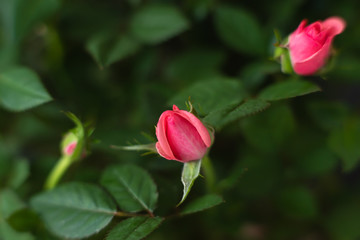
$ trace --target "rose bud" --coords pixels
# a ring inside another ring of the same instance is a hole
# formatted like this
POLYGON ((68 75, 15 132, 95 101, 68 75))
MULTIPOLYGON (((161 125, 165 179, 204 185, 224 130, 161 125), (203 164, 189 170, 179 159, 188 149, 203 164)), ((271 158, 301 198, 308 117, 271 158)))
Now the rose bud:
POLYGON ((295 31, 289 36, 288 45, 293 70, 300 75, 312 75, 325 65, 330 55, 332 41, 335 36, 341 33, 345 29, 346 23, 341 17, 331 17, 323 21, 317 21, 307 26, 307 20, 303 20, 295 31))
POLYGON ((211 138, 208 130, 196 116, 189 112, 183 110, 179 110, 178 106, 173 105, 173 111, 169 110, 162 113, 157 124, 156 130, 156 134, 158 141, 156 145, 157 152, 163 157, 169 160, 174 160, 182 162, 188 162, 194 160, 198 160, 203 158, 211 144, 211 138))
POLYGON ((65 146, 64 150, 64 154, 69 156, 72 155, 77 145, 77 141, 75 141, 70 143, 66 146, 65 146))

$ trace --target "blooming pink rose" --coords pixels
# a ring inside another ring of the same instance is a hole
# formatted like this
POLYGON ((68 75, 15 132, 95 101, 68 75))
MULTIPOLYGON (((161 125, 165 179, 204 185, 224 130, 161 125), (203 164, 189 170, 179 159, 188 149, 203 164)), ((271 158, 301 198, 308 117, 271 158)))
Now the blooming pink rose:
POLYGON ((156 129, 156 134, 158 141, 156 144, 156 149, 161 156, 169 160, 174 160, 182 162, 185 162, 202 159, 211 144, 211 138, 207 129, 200 120, 191 113, 180 109, 174 105, 172 111, 170 110, 163 112, 159 119, 156 129))
POLYGON ((345 29, 346 23, 341 17, 331 17, 323 21, 318 21, 306 26, 308 20, 303 20, 295 31, 289 36, 289 48, 292 65, 295 72, 300 75, 312 75, 322 67, 323 67, 330 54, 331 46, 333 38, 345 29))

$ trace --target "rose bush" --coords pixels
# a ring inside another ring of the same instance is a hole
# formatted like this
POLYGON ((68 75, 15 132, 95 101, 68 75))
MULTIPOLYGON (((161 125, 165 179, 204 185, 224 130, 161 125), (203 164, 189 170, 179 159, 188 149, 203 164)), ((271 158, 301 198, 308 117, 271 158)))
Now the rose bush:
POLYGON ((290 56, 293 68, 296 73, 300 75, 312 75, 324 66, 331 52, 331 47, 333 38, 345 30, 346 23, 341 17, 331 17, 323 21, 317 21, 307 26, 307 20, 303 20, 298 27, 289 37, 288 47, 290 52, 290 56))
POLYGON ((211 138, 207 129, 199 119, 191 113, 180 109, 174 105, 172 111, 170 110, 163 112, 159 119, 156 129, 156 134, 158 141, 156 144, 156 149, 161 156, 169 160, 174 160, 182 162, 188 162, 194 160, 198 160, 202 158, 211 144, 211 138))

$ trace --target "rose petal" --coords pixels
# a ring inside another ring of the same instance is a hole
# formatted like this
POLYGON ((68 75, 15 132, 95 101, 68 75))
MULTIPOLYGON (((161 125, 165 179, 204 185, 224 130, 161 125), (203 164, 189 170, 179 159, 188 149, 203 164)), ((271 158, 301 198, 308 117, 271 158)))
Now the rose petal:
POLYGON ((173 114, 173 112, 168 110, 162 113, 157 124, 156 130, 156 134, 158 141, 156 145, 157 149, 158 150, 160 155, 164 156, 165 158, 170 160, 174 160, 176 159, 171 149, 167 139, 166 132, 166 119, 169 115, 173 114), (161 151, 163 153, 161 154, 160 153, 161 151))
POLYGON ((295 60, 293 63, 293 67, 295 72, 300 75, 311 75, 318 71, 325 63, 329 54, 331 44, 333 37, 329 37, 321 49, 311 56, 301 61, 296 62, 295 60))
POLYGON ((323 27, 327 29, 328 29, 329 33, 327 33, 331 36, 334 36, 339 34, 345 30, 346 24, 345 20, 339 17, 331 17, 327 19, 323 22, 323 27))
POLYGON ((166 120, 167 127, 166 134, 169 144, 175 157, 183 162, 201 159, 204 155, 206 153, 207 147, 202 140, 201 137, 195 127, 185 118, 176 112, 170 116, 166 120))
POLYGON ((176 113, 185 118, 194 126, 201 137, 201 138, 207 147, 210 147, 211 145, 211 138, 209 132, 202 122, 196 117, 191 113, 183 110, 180 110, 176 111, 176 113))

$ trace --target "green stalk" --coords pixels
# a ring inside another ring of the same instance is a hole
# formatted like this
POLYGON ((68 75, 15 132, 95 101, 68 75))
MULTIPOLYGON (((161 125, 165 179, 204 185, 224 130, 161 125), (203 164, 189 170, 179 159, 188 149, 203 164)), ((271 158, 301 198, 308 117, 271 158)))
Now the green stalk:
POLYGON ((205 155, 202 160, 202 167, 207 186, 209 192, 213 192, 215 188, 216 177, 215 173, 211 160, 208 155, 205 155))
POLYGON ((44 187, 45 189, 49 190, 55 187, 65 172, 69 167, 73 161, 72 160, 71 156, 63 156, 57 163, 55 167, 53 168, 46 181, 44 187))

